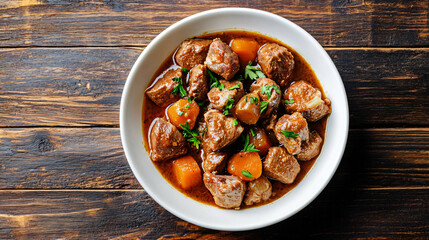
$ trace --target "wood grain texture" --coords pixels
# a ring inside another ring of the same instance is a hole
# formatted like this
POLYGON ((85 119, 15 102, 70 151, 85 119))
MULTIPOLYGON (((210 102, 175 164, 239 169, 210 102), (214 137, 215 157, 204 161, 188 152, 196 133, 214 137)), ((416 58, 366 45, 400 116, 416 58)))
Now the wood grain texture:
POLYGON ((278 0, 270 1, 221 0, 157 1, 90 1, 39 1, 35 0, 19 1, 8 0, 0 2, 0 47, 27 46, 142 46, 146 45, 158 34, 173 23, 193 14, 209 9, 225 7, 244 7, 260 9, 274 13, 291 20, 305 29, 325 46, 427 46, 429 42, 428 17, 428 2, 418 0, 406 1, 372 0, 368 1, 360 0, 300 1, 289 0, 285 1, 278 0))
MULTIPOLYGON (((0 127, 25 126, 119 126, 119 108, 122 89, 129 71, 142 49, 112 48, 31 48, 27 49, 0 49, 0 116, 0 127)), ((356 128, 371 126, 383 127, 402 126, 429 126, 429 49, 326 49, 334 61, 342 77, 348 96, 350 111, 351 127, 356 128)))
MULTIPOLYGON (((118 129, 106 128, 15 128, 11 129, 0 129, 0 174, 0 189, 94 189, 110 188, 135 189, 141 188, 130 169, 123 153, 118 129)), ((346 151, 332 184, 337 187, 344 186, 357 189, 366 188, 396 188, 425 187, 429 186, 429 163, 427 159, 429 152, 429 129, 377 129, 351 130, 346 151)))
POLYGON ((222 232, 205 229, 183 221, 162 209, 143 191, 1 191, 0 208, 0 238, 31 239, 63 238, 72 239, 106 238, 123 239, 215 239, 223 238, 236 239, 281 239, 285 236, 294 239, 307 239, 311 238, 322 239, 349 239, 368 238, 391 239, 405 238, 424 239, 429 232, 428 220, 429 202, 428 197, 429 189, 397 190, 365 190, 355 191, 347 187, 335 188, 328 186, 322 194, 306 208, 292 217, 275 225, 262 229, 244 232, 222 232))
POLYGON ((83 48, 79 49, 55 48, 57 49, 24 49, 0 50, 0 102, 0 125, 7 126, 20 125, 77 126, 100 125, 119 125, 119 107, 123 86, 130 70, 142 50, 120 48, 116 49, 96 48, 87 49, 83 48))

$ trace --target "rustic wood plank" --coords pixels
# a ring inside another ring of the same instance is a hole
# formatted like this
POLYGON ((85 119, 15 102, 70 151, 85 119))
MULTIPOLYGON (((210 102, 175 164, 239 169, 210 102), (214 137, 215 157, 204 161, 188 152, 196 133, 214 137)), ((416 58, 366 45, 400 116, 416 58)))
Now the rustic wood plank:
MULTIPOLYGON (((19 128, 6 129, 2 128, 0 132, 0 181, 0 189, 77 189, 86 188, 95 189, 108 188, 137 189, 141 188, 131 171, 123 153, 118 129, 104 128, 19 128)), ((351 130, 345 154, 334 178, 331 183, 336 187, 345 186, 356 188, 425 187, 429 185, 429 129, 379 129, 351 130)))
POLYGON ((143 191, 0 191, 0 235, 8 238, 29 239, 65 238, 70 239, 106 238, 129 239, 143 238, 148 239, 217 239, 221 238, 236 239, 281 239, 285 236, 295 239, 306 239, 310 238, 325 239, 339 238, 344 239, 372 238, 393 239, 403 238, 424 239, 429 232, 428 219, 429 204, 428 199, 429 189, 395 190, 352 190, 346 187, 334 188, 328 187, 317 199, 306 208, 291 218, 272 226, 257 230, 244 232, 222 232, 205 229, 186 222, 174 216, 161 208, 143 191))
POLYGON ((62 128, 33 128, 17 129, 0 129, 0 157, 0 188, 16 188, 20 189, 35 188, 141 188, 134 177, 124 156, 120 138, 119 129, 103 128, 76 128, 72 129, 62 128))
MULTIPOLYGON (((118 48, 31 48, 27 49, 0 49, 0 116, 0 127, 26 126, 118 126, 120 97, 125 79, 141 49, 118 48)), ((383 127, 400 126, 429 126, 429 66, 429 49, 401 49, 367 48, 341 49, 333 48, 328 50, 341 74, 348 94, 351 122, 351 127, 356 128, 371 126, 383 127)))
POLYGON ((87 49, 83 48, 77 49, 60 49, 24 49, 0 50, 0 105, 0 125, 7 126, 21 125, 76 126, 101 125, 119 125, 119 105, 123 87, 129 71, 142 50, 121 48, 117 49, 95 48, 87 49))
POLYGON ((268 2, 256 0, 251 1, 239 0, 217 0, 201 1, 197 0, 177 1, 93 1, 89 2, 41 1, 32 0, 26 1, 19 1, 7 0, 0 3, 0 46, 6 47, 21 46, 122 46, 137 45, 141 46, 147 44, 158 34, 173 23, 183 18, 205 10, 224 7, 247 7, 265 10, 279 15, 296 23, 304 28, 325 46, 427 46, 429 38, 428 17, 428 2, 419 0, 405 1, 372 0, 368 1, 361 0, 301 1, 287 1, 277 0, 268 2))

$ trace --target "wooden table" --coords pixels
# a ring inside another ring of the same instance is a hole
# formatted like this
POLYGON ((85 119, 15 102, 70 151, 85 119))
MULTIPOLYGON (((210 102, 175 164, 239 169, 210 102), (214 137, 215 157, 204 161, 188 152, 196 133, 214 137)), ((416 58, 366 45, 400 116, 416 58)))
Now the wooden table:
POLYGON ((84 2, 23 0, 19 1, 2 0, 0 6, 0 238, 35 239, 142 238, 181 239, 210 238, 250 239, 254 238, 283 239, 309 238, 322 239, 352 238, 407 239, 429 239, 429 53, 428 0, 393 1, 387 0, 279 1, 212 0, 200 1, 98 1, 84 2), (305 29, 321 43, 334 61, 344 81, 350 106, 350 130, 346 152, 334 177, 322 194, 303 210, 291 218, 267 228, 244 232, 222 232, 205 229, 186 222, 172 215, 152 200, 135 179, 124 156, 119 134, 119 107, 121 94, 128 72, 139 55, 153 38, 172 23, 197 12, 219 7, 250 7, 269 11, 293 21, 305 29))

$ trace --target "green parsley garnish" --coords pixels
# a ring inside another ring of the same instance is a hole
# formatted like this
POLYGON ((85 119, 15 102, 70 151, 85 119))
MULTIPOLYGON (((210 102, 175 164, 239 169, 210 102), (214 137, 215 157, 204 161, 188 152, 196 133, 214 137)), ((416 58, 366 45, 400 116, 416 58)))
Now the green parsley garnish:
POLYGON ((292 138, 295 138, 299 136, 300 135, 293 132, 294 131, 280 130, 281 133, 285 135, 283 136, 290 138, 288 137, 292 138))
POLYGON ((253 175, 247 170, 241 170, 242 175, 248 178, 253 178, 253 175))
POLYGON ((284 101, 286 105, 287 104, 291 104, 295 102, 294 99, 289 99, 291 100, 286 100, 284 101))
POLYGON ((189 104, 185 106, 186 109, 190 108, 190 105, 189 104))
POLYGON ((233 125, 236 126, 238 125, 238 123, 237 119, 234 119, 233 121, 233 125))
POLYGON ((269 102, 270 101, 261 101, 260 111, 261 113, 267 109, 269 102))
POLYGON ((245 143, 243 151, 246 152, 255 152, 259 151, 258 148, 257 150, 253 144, 249 144, 249 137, 246 133, 245 139, 245 143))
POLYGON ((259 101, 260 100, 256 97, 250 97, 251 101, 250 100, 251 104, 256 104, 257 105, 259 101))
POLYGON ((205 128, 201 134, 201 137, 203 137, 203 136, 208 130, 208 128, 205 128))
POLYGON ((228 90, 239 89, 240 88, 240 84, 238 83, 232 87, 228 88, 228 90))
POLYGON ((190 72, 189 71, 187 68, 183 67, 182 68, 182 72, 186 73, 190 72))
POLYGON ((260 88, 262 94, 265 94, 269 99, 271 96, 272 89, 273 89, 279 94, 281 94, 281 92, 279 88, 277 87, 279 86, 273 85, 265 85, 260 88))
POLYGON ((201 144, 200 140, 197 138, 199 135, 199 133, 197 129, 194 130, 190 129, 189 123, 187 122, 186 121, 186 125, 180 124, 179 125, 183 130, 183 136, 188 139, 186 140, 194 144, 197 149, 199 149, 199 145, 201 144))
POLYGON ((250 128, 251 135, 254 137, 256 136, 256 134, 253 128, 250 128))
POLYGON ((261 70, 257 68, 251 66, 252 62, 250 60, 249 62, 245 69, 245 78, 249 78, 253 80, 256 80, 258 78, 264 78, 265 76, 261 70))
POLYGON ((178 77, 176 77, 172 79, 174 81, 178 83, 177 87, 176 85, 172 92, 175 96, 178 92, 179 93, 181 97, 185 97, 187 94, 186 90, 184 89, 183 84, 182 78, 178 77))
POLYGON ((188 97, 187 99, 190 104, 193 100, 192 99, 192 98, 193 97, 188 97))
POLYGON ((208 69, 207 68, 208 75, 209 73, 210 81, 210 88, 215 87, 216 87, 220 90, 224 89, 224 84, 220 84, 219 80, 215 77, 213 73, 208 69))
POLYGON ((181 117, 184 113, 184 111, 179 111, 179 114, 181 117))
POLYGON ((225 108, 223 112, 224 115, 226 116, 230 114, 230 110, 233 106, 234 102, 234 99, 231 99, 229 94, 228 97, 225 108))

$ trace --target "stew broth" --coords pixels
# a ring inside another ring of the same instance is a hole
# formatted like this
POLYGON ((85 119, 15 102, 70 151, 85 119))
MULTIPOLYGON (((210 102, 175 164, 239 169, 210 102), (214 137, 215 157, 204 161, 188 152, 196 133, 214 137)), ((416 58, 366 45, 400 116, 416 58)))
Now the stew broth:
MULTIPOLYGON (((228 32, 213 33, 201 36, 198 36, 198 38, 210 39, 219 38, 228 44, 232 39, 246 37, 255 39, 261 46, 266 43, 275 43, 287 47, 294 57, 295 65, 292 75, 290 79, 294 79, 289 84, 289 85, 298 80, 304 80, 322 92, 323 98, 325 97, 322 87, 314 72, 304 58, 299 55, 295 50, 277 40, 255 33, 240 31, 226 31, 228 32)), ((182 189, 177 182, 172 171, 172 161, 159 162, 152 162, 156 167, 163 177, 179 191, 191 198, 200 202, 216 206, 213 198, 209 191, 202 182, 198 185, 188 190, 182 189)), ((263 205, 278 199, 297 186, 310 170, 318 157, 316 157, 308 161, 299 161, 301 170, 292 184, 286 184, 276 181, 271 181, 272 187, 272 195, 269 200, 249 206, 242 203, 241 209, 263 205)), ((164 117, 166 108, 160 107, 153 103, 145 93, 142 108, 142 119, 143 133, 146 151, 149 152, 149 131, 153 120, 158 117, 164 117)), ((326 116, 316 122, 308 122, 309 129, 317 131, 324 141, 326 128, 327 116, 326 116)), ((174 51, 164 62, 159 68, 151 80, 151 86, 160 74, 175 64, 174 59, 174 51)), ((234 150, 234 144, 227 148, 230 156, 241 150, 239 149, 234 150)), ((280 105, 278 116, 282 116, 285 110, 280 105)), ((199 163, 201 168, 201 161, 196 159, 199 163)), ((281 88, 283 93, 286 88, 281 88)), ((244 85, 252 83, 250 81, 244 85)))

